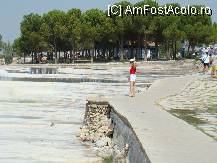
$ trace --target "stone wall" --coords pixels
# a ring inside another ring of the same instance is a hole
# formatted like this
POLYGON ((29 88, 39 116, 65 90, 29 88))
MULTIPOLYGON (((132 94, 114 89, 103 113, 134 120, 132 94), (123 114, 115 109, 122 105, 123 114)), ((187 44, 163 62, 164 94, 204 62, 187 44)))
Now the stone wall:
POLYGON ((128 154, 126 160, 130 163, 150 163, 149 159, 146 154, 145 151, 142 146, 134 131, 132 127, 126 118, 120 115, 116 112, 114 108, 112 108, 111 111, 111 117, 112 121, 114 124, 114 130, 112 142, 120 149, 124 147, 126 145, 124 144, 129 144, 129 149, 128 154))
POLYGON ((94 150, 95 149, 98 156, 103 157, 113 156, 113 162, 118 162, 141 163, 150 163, 149 159, 146 154, 141 144, 132 127, 126 118, 117 113, 115 109, 108 102, 104 101, 98 101, 90 100, 87 102, 84 122, 84 126, 80 128, 82 129, 79 135, 80 139, 84 142, 91 142, 94 150))

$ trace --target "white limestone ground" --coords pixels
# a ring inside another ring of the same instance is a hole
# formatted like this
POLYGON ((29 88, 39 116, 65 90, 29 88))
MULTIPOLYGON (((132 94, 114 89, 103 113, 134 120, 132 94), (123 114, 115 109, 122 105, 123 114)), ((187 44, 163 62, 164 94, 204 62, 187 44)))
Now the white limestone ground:
POLYGON ((79 92, 81 86, 63 83, 42 83, 24 82, 0 81, 0 91, 1 89, 0 98, 0 162, 19 162, 23 163, 38 162, 78 162, 76 161, 85 159, 94 160, 96 159, 95 153, 88 148, 80 144, 80 142, 76 139, 75 135, 83 121, 83 112, 82 108, 86 105, 81 102, 78 102, 82 96, 80 95, 76 96, 76 92, 79 92))
POLYGON ((192 83, 185 89, 179 94, 174 96, 169 97, 160 101, 160 105, 161 105, 167 110, 176 116, 182 119, 195 126, 202 131, 216 140, 217 140, 217 85, 217 80, 210 77, 203 76, 197 80, 192 83))
MULTIPOLYGON (((10 73, 6 75, 10 77, 23 78, 65 78, 78 78, 83 79, 87 78, 98 79, 105 79, 116 80, 124 82, 128 81, 127 77, 129 77, 129 70, 130 64, 126 63, 122 64, 123 63, 114 64, 99 64, 73 65, 33 65, 35 66, 29 65, 21 65, 1 66, 0 73, 1 78, 1 70, 12 70, 19 73, 10 73), (57 68, 58 74, 29 74, 30 69, 31 67, 40 68, 57 68)), ((141 73, 138 77, 138 82, 141 83, 148 82, 152 82, 157 79, 162 79, 160 78, 179 76, 184 74, 188 74, 194 72, 194 65, 192 64, 193 60, 188 60, 184 61, 170 61, 146 62, 142 62, 138 64, 138 69, 141 73)))
MULTIPOLYGON (((85 106, 85 101, 87 97, 113 97, 117 95, 123 96, 128 94, 129 88, 127 78, 129 74, 129 64, 120 65, 98 65, 88 66, 91 70, 83 68, 71 67, 69 72, 63 66, 61 71, 67 74, 33 74, 23 73, 31 66, 1 66, 0 70, 17 70, 21 73, 12 73, 8 74, 3 71, 0 75, 14 77, 38 78, 41 80, 46 77, 53 78, 81 78, 112 79, 124 81, 123 83, 74 83, 29 82, 17 81, 0 81, 0 157, 0 162, 42 162, 63 162, 86 159, 95 159, 95 154, 89 149, 80 144, 75 135, 78 131, 82 123, 85 106)), ((139 67, 142 71, 142 74, 138 76, 138 85, 141 85, 145 82, 167 77, 178 76, 192 72, 191 67, 191 62, 187 63, 165 62, 159 63, 141 63, 139 67)), ((138 89, 144 92, 146 88, 142 86, 138 89)), ((49 65, 42 65, 43 68, 49 65)), ((62 67, 58 65, 57 67, 62 67)))

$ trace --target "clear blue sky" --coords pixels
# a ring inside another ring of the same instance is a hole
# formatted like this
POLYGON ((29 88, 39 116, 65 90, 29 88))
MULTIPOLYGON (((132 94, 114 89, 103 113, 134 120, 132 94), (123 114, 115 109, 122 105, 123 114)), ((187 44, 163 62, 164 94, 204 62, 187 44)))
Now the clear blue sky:
MULTIPOLYGON (((93 8, 107 9, 107 5, 109 4, 113 4, 114 2, 118 2, 118 0, 1 0, 0 3, 0 32, 3 36, 3 40, 6 41, 12 41, 17 37, 19 36, 20 30, 20 22, 22 21, 22 17, 26 14, 28 14, 32 12, 42 14, 49 11, 54 9, 58 9, 66 11, 72 8, 79 8, 84 11, 85 10, 93 8)), ((164 4, 170 2, 177 2, 184 6, 190 4, 202 4, 211 7, 213 11, 213 21, 217 22, 217 1, 215 0, 155 0, 161 4, 164 4)), ((140 1, 138 0, 128 0, 133 3, 140 1)))

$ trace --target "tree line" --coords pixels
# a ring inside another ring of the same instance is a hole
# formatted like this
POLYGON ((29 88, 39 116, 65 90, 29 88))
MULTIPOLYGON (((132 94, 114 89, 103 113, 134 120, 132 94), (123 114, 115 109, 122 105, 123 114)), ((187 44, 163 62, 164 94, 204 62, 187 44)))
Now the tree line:
MULTIPOLYGON (((163 16, 148 14, 145 16, 138 15, 134 16, 130 15, 125 15, 122 17, 114 16, 108 17, 107 12, 99 9, 91 9, 84 12, 76 8, 74 8, 66 12, 58 10, 53 10, 42 15, 31 13, 24 16, 20 26, 21 33, 20 37, 15 40, 13 44, 13 48, 16 54, 22 56, 31 55, 35 60, 46 51, 48 60, 52 62, 67 62, 71 63, 76 57, 77 51, 84 58, 90 58, 96 60, 110 61, 116 58, 120 60, 126 59, 126 48, 130 50, 131 58, 133 54, 132 49, 139 50, 136 52, 141 52, 141 49, 145 49, 145 60, 147 55, 148 42, 155 42, 155 49, 157 54, 160 51, 163 56, 168 59, 177 59, 177 53, 184 41, 188 41, 188 53, 190 57, 194 51, 195 46, 204 44, 208 45, 217 42, 217 24, 212 22, 211 17, 207 15, 200 15, 196 16, 192 15, 184 16, 185 15, 178 16, 171 14, 168 16, 163 16), (60 52, 64 52, 64 57, 61 59, 60 52)), ((148 5, 153 7, 157 7, 161 6, 155 1, 151 0, 144 0, 134 4, 127 1, 116 3, 116 5, 120 5, 124 8, 127 8, 127 5, 141 7, 148 5)), ((173 3, 165 5, 170 6, 181 7, 179 3, 173 3)), ((194 7, 198 8, 202 7, 199 5, 193 5, 194 7)))
POLYGON ((13 58, 13 48, 11 44, 9 43, 11 42, 6 43, 4 42, 2 38, 3 38, 1 34, 0 35, 0 59, 4 59, 4 61, 6 64, 10 64, 12 62, 13 58))

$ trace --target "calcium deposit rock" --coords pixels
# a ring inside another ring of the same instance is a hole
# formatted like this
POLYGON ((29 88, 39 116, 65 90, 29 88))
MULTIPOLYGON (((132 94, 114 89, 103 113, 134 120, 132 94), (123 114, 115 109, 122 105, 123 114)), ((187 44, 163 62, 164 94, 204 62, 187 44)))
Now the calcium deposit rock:
POLYGON ((104 103, 101 102, 99 103, 95 101, 88 101, 86 107, 85 117, 84 122, 84 126, 80 128, 80 140, 84 142, 88 141, 92 142, 94 147, 95 147, 97 154, 101 157, 107 157, 112 155, 113 151, 112 135, 113 135, 114 126, 111 121, 110 116, 110 112, 111 110, 109 106, 106 102, 104 103))

